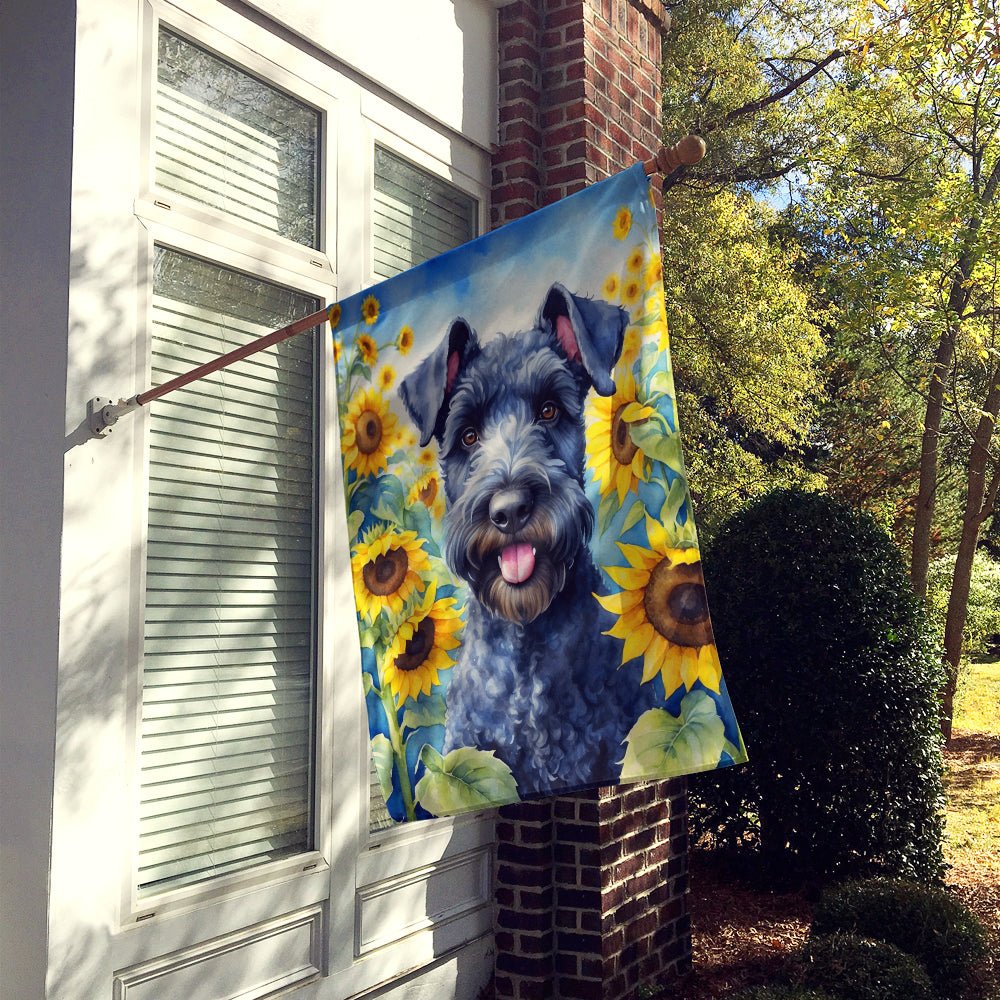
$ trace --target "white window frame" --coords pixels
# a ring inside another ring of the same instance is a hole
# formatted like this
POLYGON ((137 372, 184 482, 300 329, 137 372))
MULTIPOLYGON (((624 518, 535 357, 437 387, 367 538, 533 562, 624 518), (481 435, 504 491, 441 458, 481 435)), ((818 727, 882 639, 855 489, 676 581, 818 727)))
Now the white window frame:
MULTIPOLYGON (((309 248, 238 222, 172 192, 159 193, 153 182, 153 95, 159 22, 315 108, 321 113, 319 156, 322 165, 332 160, 336 146, 337 99, 222 32, 214 32, 201 20, 168 4, 158 2, 145 4, 143 48, 144 53, 141 185, 134 209, 147 237, 139 249, 139 340, 136 351, 136 384, 148 386, 151 361, 153 247, 155 243, 301 292, 327 304, 338 296, 333 264, 325 249, 335 228, 335 198, 329 197, 321 169, 318 195, 320 248, 309 248)), ((128 743, 133 755, 126 795, 131 811, 121 906, 121 926, 128 927, 154 920, 157 915, 186 912, 249 888, 284 883, 301 873, 327 873, 329 844, 324 844, 319 820, 321 813, 319 767, 327 749, 317 731, 316 770, 312 792, 315 838, 314 850, 139 899, 134 851, 138 841, 139 741, 142 708, 141 683, 146 566, 146 515, 148 508, 149 448, 149 407, 136 413, 136 522, 133 535, 133 600, 130 617, 130 669, 128 673, 128 743)), ((317 725, 322 691, 329 687, 331 669, 322 635, 331 573, 320 573, 316 582, 316 637, 314 651, 317 725)), ((319 567, 335 565, 325 549, 337 490, 324 483, 317 468, 317 542, 320 547, 319 567)), ((331 339, 320 334, 316 360, 318 368, 316 388, 320 413, 329 405, 326 372, 332 362, 331 339)), ((261 47, 288 48, 283 57, 294 60, 295 50, 262 31, 261 47)), ((327 433, 320 419, 316 452, 320 464, 328 450, 327 433)))
MULTIPOLYGON (((136 386, 149 385, 152 246, 156 243, 317 296, 322 304, 338 300, 372 283, 371 228, 375 142, 472 195, 478 203, 480 234, 488 228, 489 155, 396 100, 374 93, 346 69, 315 58, 227 6, 208 0, 184 0, 183 9, 165 0, 145 0, 142 21, 142 177, 133 210, 143 229, 138 254, 138 343, 135 356, 136 386), (157 32, 160 19, 166 26, 322 111, 319 249, 305 247, 238 223, 174 193, 160 194, 153 185, 152 114, 157 32)), ((126 808, 131 811, 122 842, 127 845, 112 956, 124 996, 128 985, 159 973, 171 951, 190 953, 192 942, 220 941, 283 915, 310 914, 322 938, 314 960, 323 998, 350 996, 413 970, 491 930, 493 811, 369 832, 368 739, 346 533, 331 337, 321 335, 318 361, 321 414, 318 445, 320 575, 318 581, 314 851, 139 900, 134 870, 138 807, 138 738, 144 595, 149 422, 142 410, 136 413, 132 580, 128 678, 126 808), (429 885, 455 882, 465 896, 430 913, 418 906, 429 885), (378 915, 416 901, 414 913, 389 930, 378 927, 378 915), (355 680, 358 698, 333 696, 355 680)))

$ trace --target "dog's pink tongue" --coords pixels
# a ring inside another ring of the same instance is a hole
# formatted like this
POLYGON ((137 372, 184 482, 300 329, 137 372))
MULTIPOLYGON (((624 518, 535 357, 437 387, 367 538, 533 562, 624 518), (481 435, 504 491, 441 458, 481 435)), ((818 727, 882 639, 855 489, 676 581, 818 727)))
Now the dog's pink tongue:
POLYGON ((520 584, 529 578, 533 572, 535 561, 535 556, 531 545, 526 543, 520 543, 504 547, 500 556, 500 565, 501 573, 505 581, 510 584, 520 584))

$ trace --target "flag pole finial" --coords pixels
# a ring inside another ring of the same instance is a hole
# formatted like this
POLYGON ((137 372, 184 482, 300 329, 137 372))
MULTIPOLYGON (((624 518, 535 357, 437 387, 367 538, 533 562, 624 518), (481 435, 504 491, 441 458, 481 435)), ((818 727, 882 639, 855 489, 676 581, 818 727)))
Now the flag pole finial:
POLYGON ((698 135, 689 134, 671 147, 660 146, 654 157, 644 161, 643 166, 646 174, 660 173, 666 176, 682 165, 693 165, 697 163, 704 157, 707 147, 704 139, 698 135))

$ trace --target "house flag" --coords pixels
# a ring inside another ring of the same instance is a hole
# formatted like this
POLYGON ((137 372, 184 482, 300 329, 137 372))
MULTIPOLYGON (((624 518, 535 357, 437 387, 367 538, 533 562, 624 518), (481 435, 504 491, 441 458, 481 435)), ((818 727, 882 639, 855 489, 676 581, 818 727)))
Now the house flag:
POLYGON ((665 318, 657 222, 648 179, 639 165, 343 301, 331 309, 351 564, 372 755, 390 815, 400 821, 466 812, 540 796, 708 770, 747 760, 722 673, 706 601, 698 542, 684 470, 665 318))

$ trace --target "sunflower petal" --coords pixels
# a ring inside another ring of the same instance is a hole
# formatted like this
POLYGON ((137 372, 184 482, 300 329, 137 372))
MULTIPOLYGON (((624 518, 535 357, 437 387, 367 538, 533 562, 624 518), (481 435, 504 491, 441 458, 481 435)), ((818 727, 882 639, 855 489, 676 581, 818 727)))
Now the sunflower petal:
POLYGON ((680 651, 680 660, 681 678, 685 686, 690 690, 691 688, 698 679, 698 666, 699 662, 697 649, 693 647, 682 646, 678 647, 680 651))
POLYGON ((637 629, 631 631, 625 641, 623 653, 623 661, 627 661, 642 655, 649 646, 655 632, 652 625, 647 622, 637 629))
POLYGON ((642 591, 649 579, 649 571, 641 567, 628 566, 630 567, 604 566, 605 570, 611 578, 618 586, 630 591, 642 591))
POLYGON ((716 646, 712 644, 707 644, 699 649, 698 654, 699 665, 698 670, 698 678, 704 686, 715 692, 720 694, 721 666, 716 646))

